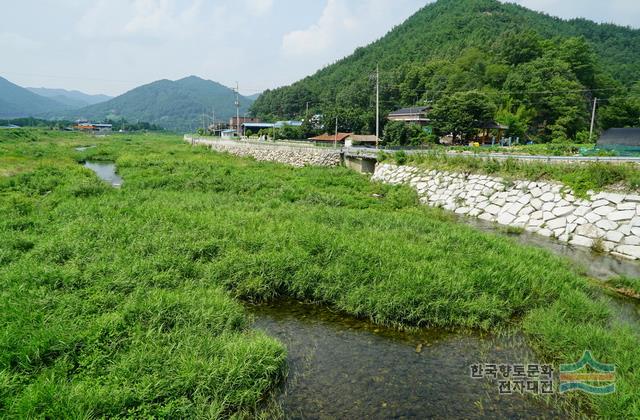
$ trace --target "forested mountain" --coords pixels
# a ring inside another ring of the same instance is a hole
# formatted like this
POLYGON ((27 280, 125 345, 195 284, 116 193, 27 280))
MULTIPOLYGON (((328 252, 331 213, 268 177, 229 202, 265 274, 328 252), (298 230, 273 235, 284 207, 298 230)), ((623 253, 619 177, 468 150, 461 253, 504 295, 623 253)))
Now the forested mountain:
POLYGON ((94 95, 86 94, 82 92, 74 90, 43 88, 39 88, 27 87, 26 89, 38 95, 52 99, 69 107, 70 108, 81 108, 110 100, 112 97, 105 95, 97 94, 99 95, 94 95))
POLYGON ((456 131, 446 116, 468 106, 513 127, 510 134, 548 141, 562 141, 568 138, 583 137, 588 125, 593 98, 598 97, 602 106, 599 119, 601 129, 613 125, 639 125, 640 119, 640 30, 605 24, 599 24, 582 19, 565 21, 515 5, 492 0, 440 0, 425 7, 378 41, 290 86, 264 92, 251 107, 256 116, 289 118, 304 115, 307 101, 311 104, 313 114, 323 114, 328 124, 338 116, 341 131, 373 132, 375 125, 375 68, 380 67, 382 115, 401 106, 432 105, 437 116, 436 129, 445 132, 456 131))
MULTIPOLYGON (((172 131, 183 132, 190 131, 202 126, 202 116, 204 112, 208 119, 215 108, 216 120, 227 120, 236 114, 235 101, 235 92, 231 89, 213 81, 206 80, 193 76, 175 81, 165 80, 157 81, 134 89, 109 101, 83 108, 74 112, 56 113, 56 117, 72 119, 117 120, 123 118, 130 121, 144 121, 172 131)), ((246 112, 253 101, 240 95, 240 111, 242 116, 246 112)))
POLYGON ((16 118, 34 116, 42 113, 61 110, 65 108, 65 105, 51 99, 40 96, 5 79, 0 76, 0 118, 16 118))

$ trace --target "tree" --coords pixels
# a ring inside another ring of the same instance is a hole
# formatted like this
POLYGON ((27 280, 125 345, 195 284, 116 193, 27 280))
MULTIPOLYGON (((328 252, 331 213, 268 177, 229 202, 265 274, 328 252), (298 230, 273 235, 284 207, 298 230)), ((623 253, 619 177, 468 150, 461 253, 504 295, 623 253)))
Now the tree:
POLYGON ((461 92, 450 95, 443 96, 435 105, 431 113, 431 118, 435 121, 434 126, 440 134, 452 133, 454 141, 459 137, 466 140, 476 134, 479 127, 484 123, 492 121, 496 112, 496 107, 490 97, 485 93, 477 91, 470 92, 461 92))
POLYGON ((422 129, 422 127, 416 124, 409 124, 398 121, 392 121, 387 123, 384 129, 383 141, 385 145, 396 146, 409 146, 407 145, 416 146, 422 144, 426 139, 426 134, 422 129))
POLYGON ((499 56, 508 64, 514 66, 529 62, 542 56, 543 50, 542 40, 536 32, 531 30, 521 32, 511 31, 503 34, 502 38, 497 45, 499 56))
POLYGON ((569 64, 550 54, 543 57, 516 67, 509 75, 504 86, 505 91, 509 91, 515 106, 523 105, 537 111, 531 123, 538 128, 537 135, 543 140, 564 140, 575 137, 577 133, 588 127, 588 101, 584 94, 584 86, 578 81, 569 64))
POLYGON ((611 128, 640 127, 640 98, 633 98, 615 97, 610 99, 608 103, 600 108, 598 122, 599 120, 599 127, 604 130, 611 128))
POLYGON ((501 124, 508 126, 509 128, 506 134, 507 136, 525 138, 530 126, 531 121, 535 115, 535 111, 523 105, 517 107, 513 107, 513 103, 510 99, 504 106, 499 109, 496 115, 496 121, 501 124))

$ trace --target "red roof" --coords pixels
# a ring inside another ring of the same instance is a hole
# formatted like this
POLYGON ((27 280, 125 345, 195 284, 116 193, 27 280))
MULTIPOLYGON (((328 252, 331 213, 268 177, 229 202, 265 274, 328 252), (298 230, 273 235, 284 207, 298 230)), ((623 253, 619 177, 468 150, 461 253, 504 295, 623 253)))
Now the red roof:
POLYGON ((333 142, 335 141, 340 142, 344 142, 346 138, 353 134, 351 133, 338 133, 337 136, 335 134, 331 134, 325 133, 325 134, 318 136, 310 138, 309 140, 314 141, 320 141, 333 142))

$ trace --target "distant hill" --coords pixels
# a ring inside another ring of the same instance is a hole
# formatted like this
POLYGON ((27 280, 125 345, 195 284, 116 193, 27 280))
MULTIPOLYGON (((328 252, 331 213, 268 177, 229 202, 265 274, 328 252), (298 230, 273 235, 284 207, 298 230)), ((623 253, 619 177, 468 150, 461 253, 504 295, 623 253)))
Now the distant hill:
POLYGON ((555 92, 567 89, 587 91, 583 99, 571 97, 562 111, 550 116, 544 110, 554 105, 543 98, 506 97, 502 95, 496 102, 499 107, 524 105, 534 110, 533 125, 554 126, 560 120, 565 127, 572 121, 579 121, 566 132, 571 135, 584 129, 584 120, 588 120, 591 96, 611 95, 640 80, 640 30, 608 24, 599 24, 584 19, 564 20, 530 10, 518 5, 491 0, 439 0, 422 9, 377 41, 291 85, 264 92, 252 106, 252 113, 258 116, 276 116, 282 118, 293 118, 304 114, 306 102, 312 103, 314 112, 341 118, 341 130, 371 132, 375 127, 375 91, 373 77, 376 67, 380 65, 382 110, 383 114, 398 107, 432 103, 455 92, 478 89, 489 93, 526 90, 550 90, 555 92))
POLYGON ((259 98, 262 93, 255 93, 257 94, 248 95, 247 98, 248 98, 255 101, 256 100, 259 98))
POLYGON ((11 82, 4 78, 0 77, 0 118, 13 118, 28 117, 51 112, 57 112, 65 109, 67 106, 54 100, 36 94, 11 82))
POLYGON ((27 87, 28 90, 41 96, 52 99, 67 106, 72 109, 80 108, 108 101, 114 97, 99 94, 95 95, 85 94, 85 93, 75 90, 56 89, 27 87))
MULTIPOLYGON (((215 108, 216 121, 227 120, 236 114, 234 90, 212 81, 202 79, 194 75, 177 81, 160 80, 134 89, 108 101, 70 112, 55 113, 57 118, 76 119, 81 118, 99 120, 108 118, 114 120, 122 118, 131 121, 144 121, 172 131, 183 132, 190 131, 202 126, 202 114, 206 113, 207 123, 215 108)), ((248 110, 253 100, 240 95, 240 112, 243 116, 248 110)))

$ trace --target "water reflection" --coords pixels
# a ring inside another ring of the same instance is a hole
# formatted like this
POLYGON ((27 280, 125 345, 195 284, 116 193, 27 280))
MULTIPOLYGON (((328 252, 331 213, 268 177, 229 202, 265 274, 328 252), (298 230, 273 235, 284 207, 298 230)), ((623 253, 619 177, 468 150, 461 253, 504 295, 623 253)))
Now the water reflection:
POLYGON ((450 333, 429 330, 407 333, 381 327, 316 306, 289 301, 269 305, 249 307, 256 319, 254 326, 281 340, 289 351, 289 375, 279 398, 287 418, 462 418, 495 417, 523 418, 528 417, 559 417, 567 414, 557 410, 557 401, 544 401, 521 395, 499 396, 497 383, 470 379, 469 367, 475 363, 523 363, 537 361, 521 334, 502 337, 450 333))
POLYGON ((84 166, 93 171, 94 171, 99 178, 109 183, 114 187, 118 188, 122 185, 123 181, 121 177, 117 175, 116 170, 116 166, 114 162, 93 162, 89 161, 84 163, 84 166))

